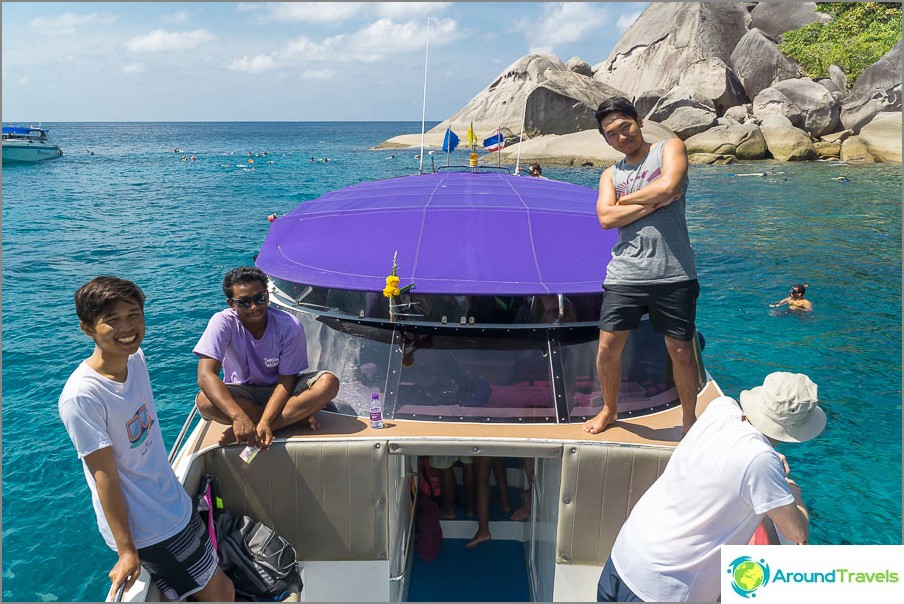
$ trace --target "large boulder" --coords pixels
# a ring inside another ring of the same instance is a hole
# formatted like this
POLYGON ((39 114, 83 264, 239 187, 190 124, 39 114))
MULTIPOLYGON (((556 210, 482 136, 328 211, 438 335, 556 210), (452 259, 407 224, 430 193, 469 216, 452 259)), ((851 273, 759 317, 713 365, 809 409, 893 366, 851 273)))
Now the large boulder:
POLYGON ((588 77, 592 77, 593 73, 592 68, 589 64, 578 57, 573 57, 566 62, 566 70, 588 77))
POLYGON ((709 99, 714 105, 717 115, 723 115, 728 108, 743 104, 749 100, 741 83, 735 73, 725 62, 718 58, 710 57, 690 64, 682 72, 678 82, 679 87, 692 89, 699 95, 709 99))
POLYGON ((841 160, 848 163, 871 163, 876 160, 869 151, 866 145, 859 136, 854 135, 848 138, 841 144, 841 160))
POLYGON ((732 53, 730 60, 735 72, 748 96, 753 99, 765 89, 781 81, 803 76, 800 66, 780 52, 775 42, 758 29, 752 29, 743 36, 732 53))
POLYGON ((828 77, 842 93, 847 94, 847 76, 841 67, 833 64, 828 67, 828 77))
POLYGON ((648 119, 660 123, 672 131, 683 140, 702 132, 716 125, 717 117, 712 101, 702 97, 697 96, 693 90, 679 87, 674 89, 660 99, 647 115, 648 119))
POLYGON ((817 157, 816 149, 812 143, 809 135, 804 131, 793 126, 788 118, 780 114, 770 113, 760 118, 760 128, 766 143, 767 148, 774 158, 781 161, 798 161, 811 160, 817 157))
POLYGON ((742 124, 720 125, 689 138, 685 142, 689 154, 706 153, 724 155, 733 155, 739 159, 748 160, 763 159, 766 154, 766 143, 760 128, 752 122, 742 124))
POLYGON ((902 78, 901 65, 901 40, 899 40, 890 51, 874 64, 862 72, 841 107, 841 121, 844 127, 857 132, 879 112, 901 111, 902 78))
POLYGON ((808 78, 802 78, 791 80, 784 80, 764 90, 753 100, 753 114, 758 118, 768 114, 776 113, 787 117, 793 125, 804 130, 813 136, 818 137, 835 131, 838 124, 839 108, 838 102, 825 87, 808 78))
POLYGON ((797 2, 758 2, 751 12, 751 26, 760 30, 770 37, 776 40, 785 32, 798 29, 810 23, 817 22, 827 23, 831 20, 831 16, 825 13, 816 12, 816 3, 812 2, 801 3, 797 2))
POLYGON ((726 111, 723 117, 735 120, 737 122, 743 124, 748 120, 753 118, 752 105, 753 104, 748 103, 730 108, 726 111))
POLYGON ((902 159, 902 112, 884 112, 878 114, 867 124, 862 127, 859 134, 861 141, 865 144, 871 155, 883 162, 895 162, 900 163, 902 159))
POLYGON ((715 57, 728 65, 732 51, 746 31, 751 17, 742 3, 722 2, 678 2, 674 3, 650 3, 623 35, 606 60, 594 66, 594 78, 626 93, 629 98, 651 90, 672 88, 678 84, 684 71, 694 64, 715 57))
POLYGON ((544 74, 544 79, 531 90, 528 96, 524 113, 525 136, 532 137, 547 134, 567 134, 596 128, 597 124, 594 115, 597 108, 602 101, 613 96, 623 96, 622 92, 580 74, 568 71, 556 71, 549 68, 544 74))

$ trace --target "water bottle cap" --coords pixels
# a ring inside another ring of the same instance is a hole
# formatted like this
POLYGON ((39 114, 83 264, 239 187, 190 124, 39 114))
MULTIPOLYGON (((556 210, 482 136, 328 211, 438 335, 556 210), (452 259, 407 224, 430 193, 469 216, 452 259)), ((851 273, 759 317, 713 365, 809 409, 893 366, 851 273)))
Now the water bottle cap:
POLYGON ((379 394, 375 393, 371 395, 372 400, 376 400, 379 399, 379 394))

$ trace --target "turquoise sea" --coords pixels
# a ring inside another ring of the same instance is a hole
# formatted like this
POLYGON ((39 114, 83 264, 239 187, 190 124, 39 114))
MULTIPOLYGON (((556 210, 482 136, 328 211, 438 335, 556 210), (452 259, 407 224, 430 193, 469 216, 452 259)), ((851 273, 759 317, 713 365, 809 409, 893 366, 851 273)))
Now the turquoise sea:
MULTIPOLYGON (((196 362, 191 350, 211 314, 222 307, 220 281, 225 270, 252 261, 268 230, 267 214, 284 212, 327 191, 367 180, 417 173, 416 150, 370 151, 371 147, 394 135, 420 131, 420 123, 254 123, 45 123, 64 150, 65 157, 39 165, 7 165, 2 170, 2 596, 4 600, 75 601, 103 599, 108 585, 106 574, 116 559, 98 534, 82 469, 56 412, 57 397, 71 370, 92 351, 90 342, 79 330, 72 300, 73 290, 95 275, 111 273, 135 280, 147 293, 148 334, 144 342, 165 439, 172 444, 194 399, 196 362)), ((758 384, 771 370, 805 372, 816 382, 830 421, 824 434, 813 442, 782 447, 812 513, 813 544, 901 544, 902 200, 901 166, 848 166, 827 162, 796 164, 763 162, 724 166, 692 166, 687 213, 702 286, 697 322, 706 339, 705 365, 729 395, 758 384), (795 282, 806 282, 816 311, 806 317, 770 309, 767 303, 782 298, 795 282), (766 170, 767 176, 734 176, 766 170), (831 180, 843 173, 851 182, 831 180)), ((543 175, 596 188, 600 168, 546 168, 543 175)))

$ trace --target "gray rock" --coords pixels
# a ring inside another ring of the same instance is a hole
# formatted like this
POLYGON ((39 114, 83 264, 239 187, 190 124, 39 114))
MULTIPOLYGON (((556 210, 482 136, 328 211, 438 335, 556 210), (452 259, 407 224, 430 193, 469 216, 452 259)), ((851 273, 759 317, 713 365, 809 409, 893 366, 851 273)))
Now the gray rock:
POLYGON ((787 117, 793 125, 799 127, 815 137, 834 132, 838 123, 839 104, 826 88, 808 78, 802 78, 791 80, 784 80, 763 91, 754 99, 753 108, 754 115, 758 118, 769 113, 778 113, 787 117))
POLYGON ((739 123, 743 124, 748 120, 753 118, 752 105, 753 104, 748 103, 730 108, 726 111, 723 117, 732 119, 739 123))
POLYGON ((860 137, 855 135, 848 138, 842 143, 841 150, 841 160, 850 163, 873 163, 875 159, 869 151, 867 147, 860 137))
POLYGON ((736 158, 734 156, 721 154, 707 153, 694 153, 688 155, 688 164, 721 165, 732 164, 736 158))
POLYGON ((689 153, 709 153, 735 156, 739 159, 750 160, 762 159, 767 153, 766 143, 760 128, 752 122, 742 124, 720 125, 689 138, 685 142, 689 153))
POLYGON ((758 29, 752 29, 743 36, 733 51, 730 60, 734 70, 749 98, 753 99, 765 89, 783 80, 801 77, 802 73, 800 66, 779 51, 775 42, 758 29))
POLYGON ((841 121, 844 127, 857 132, 877 114, 881 112, 901 110, 902 79, 901 64, 901 40, 899 40, 890 51, 874 64, 865 70, 857 80, 841 107, 841 121))
POLYGON ((831 159, 840 157, 841 147, 842 146, 840 142, 828 142, 819 140, 815 142, 814 145, 819 159, 831 159))
POLYGON ((883 112, 878 114, 867 124, 860 129, 859 137, 866 146, 871 155, 883 162, 893 162, 902 163, 902 114, 898 112, 883 112))
POLYGON ((841 67, 833 64, 828 67, 828 76, 839 90, 843 93, 847 94, 847 76, 841 67))
POLYGON ((573 57, 566 62, 566 70, 588 77, 592 77, 593 73, 592 68, 589 64, 578 57, 573 57))
POLYGON ((524 116, 525 136, 530 137, 548 134, 568 134, 598 128, 594 115, 600 103, 607 98, 614 96, 624 96, 621 92, 588 77, 573 72, 548 69, 545 73, 543 80, 531 90, 528 96, 524 116))
POLYGON ((760 120, 760 129, 763 135, 768 150, 775 159, 782 161, 799 161, 816 159, 816 150, 808 134, 804 131, 793 126, 789 119, 779 114, 766 114, 760 120))
POLYGON ((627 30, 605 61, 594 66, 594 79, 626 92, 629 98, 651 90, 672 88, 678 84, 684 70, 695 63, 716 57, 727 64, 737 43, 746 32, 750 17, 743 3, 723 2, 678 2, 674 3, 651 3, 627 30))
POLYGON ((813 81, 819 84, 825 88, 831 93, 841 93, 842 91, 835 82, 835 81, 829 78, 818 78, 813 81))
POLYGON ((749 100, 739 79, 728 65, 719 58, 711 57, 690 64, 682 72, 678 82, 678 86, 692 89, 699 95, 709 99, 714 105, 717 115, 723 115, 728 108, 743 104, 749 100))
POLYGON ((646 117, 668 128, 683 140, 708 129, 717 124, 717 118, 712 100, 697 95, 692 89, 679 87, 674 89, 665 96, 660 99, 646 117))
POLYGON ((759 29, 772 38, 777 40, 784 32, 796 29, 813 22, 821 22, 825 23, 831 21, 831 15, 815 11, 815 3, 811 2, 800 3, 796 2, 758 2, 751 12, 752 26, 759 29))
POLYGON ((638 113, 638 115, 645 118, 660 99, 666 95, 668 91, 664 89, 657 89, 644 92, 634 97, 632 101, 638 113))
POLYGON ((831 143, 841 143, 853 134, 852 130, 847 129, 839 132, 828 134, 821 137, 820 136, 820 140, 831 143))

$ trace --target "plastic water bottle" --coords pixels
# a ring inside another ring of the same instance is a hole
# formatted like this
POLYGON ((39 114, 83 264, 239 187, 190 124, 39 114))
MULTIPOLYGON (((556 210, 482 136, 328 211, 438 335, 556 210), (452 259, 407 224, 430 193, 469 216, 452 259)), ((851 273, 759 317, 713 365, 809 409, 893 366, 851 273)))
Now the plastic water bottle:
POLYGON ((383 408, 378 393, 373 393, 371 397, 370 412, 370 423, 372 428, 378 429, 383 428, 383 408))

